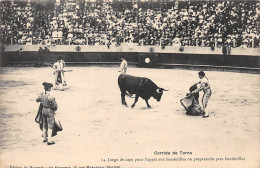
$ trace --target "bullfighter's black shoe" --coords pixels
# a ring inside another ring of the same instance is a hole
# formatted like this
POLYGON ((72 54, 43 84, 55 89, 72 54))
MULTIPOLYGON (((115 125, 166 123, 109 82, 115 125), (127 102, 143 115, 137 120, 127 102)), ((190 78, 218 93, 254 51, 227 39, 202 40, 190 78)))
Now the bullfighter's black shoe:
POLYGON ((202 119, 203 118, 206 118, 210 116, 208 115, 203 115, 202 119))
POLYGON ((56 143, 52 141, 53 142, 47 142, 47 145, 54 145, 56 143))

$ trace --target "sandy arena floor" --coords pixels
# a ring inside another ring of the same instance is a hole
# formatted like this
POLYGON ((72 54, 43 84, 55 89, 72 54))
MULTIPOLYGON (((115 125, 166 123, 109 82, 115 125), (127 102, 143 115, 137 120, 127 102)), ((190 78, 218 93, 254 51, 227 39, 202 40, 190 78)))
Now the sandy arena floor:
MULTIPOLYGON (((57 112, 64 130, 55 137, 56 144, 48 147, 42 140, 40 129, 34 121, 39 104, 35 102, 37 95, 43 90, 42 81, 53 82, 52 68, 0 68, 0 167, 7 167, 50 167, 69 167, 78 166, 105 167, 109 166, 132 167, 260 167, 260 153, 260 75, 239 73, 207 71, 206 74, 210 81, 212 89, 212 95, 208 105, 210 117, 205 120, 201 117, 187 116, 179 100, 185 96, 189 87, 198 80, 197 71, 182 70, 160 69, 128 68, 128 74, 136 76, 144 76, 150 78, 159 86, 171 90, 164 93, 160 102, 152 98, 150 100, 151 109, 147 109, 145 101, 140 98, 134 109, 121 106, 120 92, 117 83, 118 72, 117 68, 97 67, 67 67, 74 71, 66 73, 66 78, 69 86, 66 91, 51 91, 55 97, 59 107, 57 112), (177 151, 178 155, 155 155, 156 152, 177 151), (213 161, 199 161, 195 158, 209 158, 214 157, 213 161), (169 158, 177 158, 179 161, 169 161, 169 158), (179 151, 193 153, 185 155, 179 151), (237 160, 226 160, 233 157, 238 158, 237 160), (107 162, 108 158, 117 160, 107 162), (162 158, 166 161, 158 161, 162 158)), ((126 101, 131 105, 135 99, 126 97, 126 101)))

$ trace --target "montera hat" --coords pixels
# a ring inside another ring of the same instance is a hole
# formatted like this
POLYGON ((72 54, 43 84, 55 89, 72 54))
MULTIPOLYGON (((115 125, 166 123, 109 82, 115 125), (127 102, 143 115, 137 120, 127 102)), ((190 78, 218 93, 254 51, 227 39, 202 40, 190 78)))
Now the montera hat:
POLYGON ((49 88, 53 87, 53 84, 51 83, 43 82, 43 84, 42 84, 45 88, 49 88))

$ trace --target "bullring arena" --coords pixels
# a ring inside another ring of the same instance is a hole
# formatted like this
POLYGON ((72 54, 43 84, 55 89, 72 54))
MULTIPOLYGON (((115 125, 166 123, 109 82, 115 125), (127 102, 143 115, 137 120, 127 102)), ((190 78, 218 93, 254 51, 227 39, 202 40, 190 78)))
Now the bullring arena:
MULTIPOLYGON (((0 167, 7 167, 117 167, 161 167, 165 168, 180 167, 259 167, 260 155, 259 141, 260 137, 260 108, 259 45, 255 47, 232 47, 230 54, 223 54, 224 45, 213 48, 209 46, 165 45, 145 45, 129 44, 125 42, 118 46, 113 44, 108 49, 106 45, 83 45, 77 44, 63 45, 51 45, 36 44, 28 45, 12 41, 13 45, 2 42, 1 55, 0 82, 0 167), (66 64, 65 69, 73 71, 65 73, 67 84, 64 91, 50 90, 59 105, 56 115, 60 120, 63 130, 54 137, 55 145, 49 146, 42 142, 42 136, 38 125, 35 120, 39 105, 35 100, 38 94, 43 91, 42 82, 53 82, 54 78, 52 66, 58 56, 62 56, 66 64), (159 86, 170 90, 164 92, 160 103, 151 97, 149 101, 151 108, 147 108, 145 101, 140 98, 133 109, 129 106, 134 102, 134 98, 125 97, 129 107, 123 106, 117 81, 120 72, 118 72, 121 57, 125 58, 128 62, 127 74, 137 76, 149 78, 159 86), (186 115, 186 111, 180 103, 180 99, 184 98, 191 85, 198 81, 198 74, 199 70, 204 70, 211 84, 212 94, 208 104, 209 117, 193 116, 186 115), (46 53, 38 52, 39 47, 47 47, 50 51, 46 53), (150 59, 149 63, 144 62, 146 58, 150 59)), ((49 1, 55 5, 68 2, 59 1, 55 2, 49 1)), ((177 1, 167 1, 167 3, 173 3, 178 5, 177 1)), ((43 3, 39 2, 27 2, 32 4, 43 3)), ((36 7, 34 15, 38 15, 36 7)), ((179 1, 184 3, 189 1, 179 1)), ((72 2, 76 4, 80 2, 72 2)))

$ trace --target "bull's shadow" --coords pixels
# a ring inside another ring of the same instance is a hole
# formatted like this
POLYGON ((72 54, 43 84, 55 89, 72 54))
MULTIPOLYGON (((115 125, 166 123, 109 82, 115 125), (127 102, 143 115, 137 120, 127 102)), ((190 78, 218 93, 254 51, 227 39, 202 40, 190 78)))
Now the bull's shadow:
MULTIPOLYGON (((137 109, 142 110, 153 110, 159 108, 157 107, 153 107, 155 106, 151 107, 151 105, 149 108, 145 107, 140 107, 137 109)), ((152 111, 156 113, 157 112, 159 111, 152 111)))
POLYGON ((162 88, 158 87, 154 82, 147 78, 143 77, 136 77, 128 75, 121 74, 118 78, 118 83, 121 93, 121 99, 122 105, 126 106, 127 107, 128 106, 125 100, 125 95, 132 97, 133 94, 135 94, 135 101, 131 106, 133 109, 135 105, 140 97, 145 100, 146 103, 148 108, 152 108, 151 107, 148 101, 151 97, 152 97, 158 101, 158 103, 161 99, 164 90, 165 91, 169 91, 162 88))

